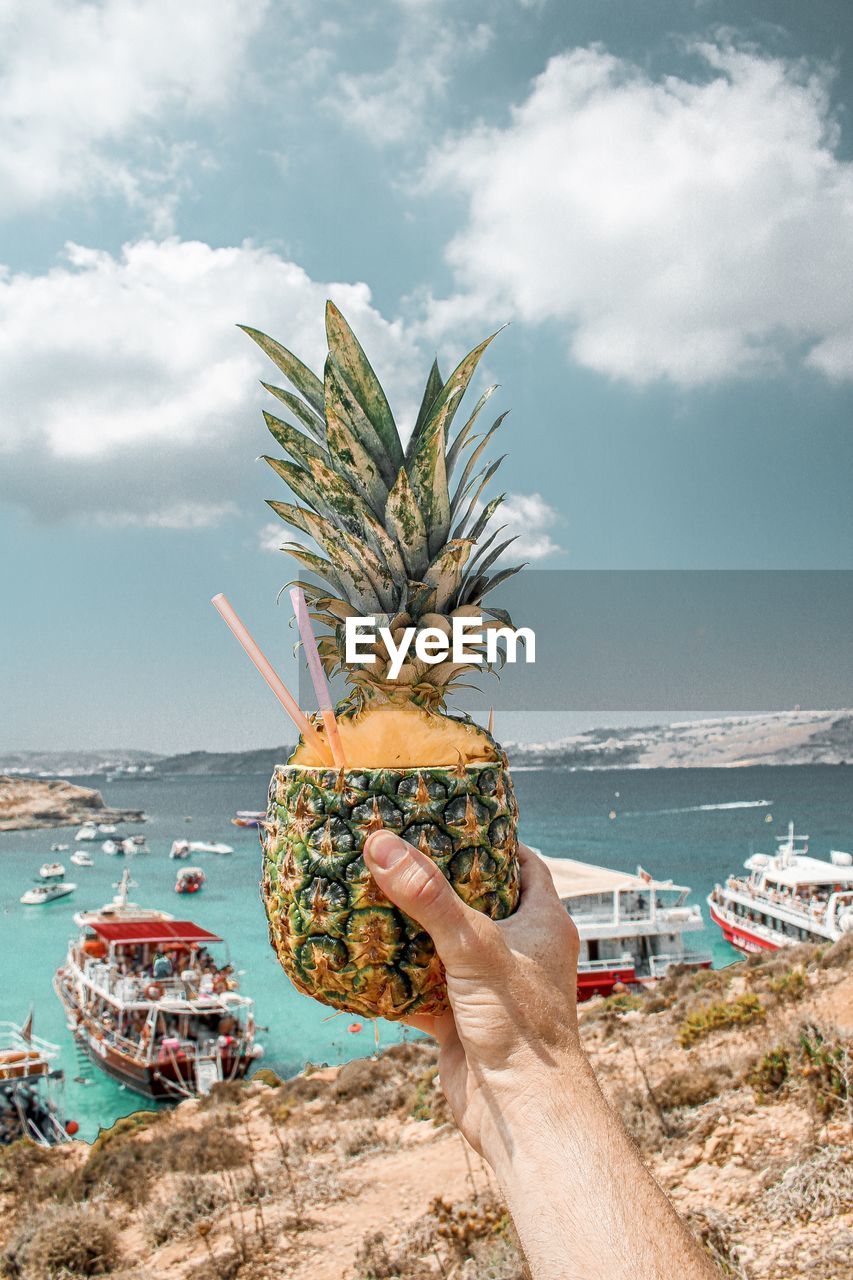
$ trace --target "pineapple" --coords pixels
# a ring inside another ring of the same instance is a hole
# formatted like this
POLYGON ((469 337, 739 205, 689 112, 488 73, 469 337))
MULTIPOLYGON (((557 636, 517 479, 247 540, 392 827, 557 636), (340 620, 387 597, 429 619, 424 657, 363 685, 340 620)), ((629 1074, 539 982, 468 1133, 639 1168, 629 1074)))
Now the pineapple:
POLYGON ((451 442, 449 433, 459 405, 491 336, 467 355, 446 383, 433 363, 412 435, 404 449, 384 392, 357 338, 332 302, 326 308, 328 354, 322 381, 280 344, 254 329, 245 330, 284 374, 294 390, 263 384, 301 426, 264 413, 271 435, 291 458, 266 457, 298 502, 269 501, 273 511, 318 548, 299 540, 282 546, 318 582, 305 587, 326 673, 344 672, 350 691, 335 711, 348 767, 337 771, 302 739, 287 765, 277 766, 270 784, 268 820, 262 832, 263 892, 272 946, 296 988, 333 1007, 392 1020, 446 1009, 445 976, 428 934, 381 895, 363 860, 366 836, 383 827, 400 834, 435 861, 458 894, 474 908, 499 919, 511 914, 518 901, 517 810, 506 754, 492 736, 468 717, 452 716, 445 709, 449 690, 473 669, 449 660, 427 665, 412 654, 393 681, 384 643, 373 645, 374 663, 345 664, 344 623, 347 616, 371 616, 399 642, 405 627, 438 628, 449 636, 454 616, 483 617, 484 628, 509 624, 507 613, 482 603, 485 594, 521 567, 488 572, 509 544, 488 528, 503 496, 480 500, 500 461, 475 468, 504 414, 480 437, 473 430, 494 388, 487 389, 451 442), (462 471, 451 496, 450 478, 462 471))

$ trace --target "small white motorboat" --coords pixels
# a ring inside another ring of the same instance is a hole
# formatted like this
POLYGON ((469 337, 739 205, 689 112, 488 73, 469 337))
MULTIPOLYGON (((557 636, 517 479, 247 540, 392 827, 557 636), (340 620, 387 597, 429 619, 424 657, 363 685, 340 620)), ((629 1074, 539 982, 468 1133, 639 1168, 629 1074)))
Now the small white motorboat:
POLYGON ((94 866, 94 861, 90 854, 84 850, 79 850, 72 854, 70 860, 72 864, 81 867, 90 867, 94 866))
POLYGON ((190 841, 188 845, 190 853, 208 853, 220 855, 232 855, 234 851, 232 847, 222 842, 190 841))
POLYGON ((96 826, 92 823, 86 823, 80 827, 75 836, 75 841, 93 841, 97 839, 98 833, 96 826))
POLYGON ((116 826, 114 824, 106 823, 100 823, 97 828, 99 833, 102 835, 107 835, 111 836, 116 834, 117 830, 116 826))
POLYGON ((73 893, 77 886, 70 882, 51 881, 37 884, 21 896, 20 902, 25 905, 42 905, 73 893))
POLYGON ((139 845, 130 838, 124 838, 119 844, 120 852, 126 855, 132 855, 136 853, 147 852, 143 845, 139 845))
POLYGON ((65 874, 65 868, 61 863, 55 862, 42 864, 39 873, 42 880, 61 880, 65 874))
POLYGON ((170 850, 170 858, 177 859, 184 859, 195 853, 210 853, 218 855, 231 855, 234 851, 232 847, 221 842, 197 841, 189 841, 185 839, 176 839, 173 843, 170 850))
POLYGON ((50 852, 64 852, 69 849, 69 845, 66 843, 55 843, 50 846, 50 852))
POLYGON ((124 852, 121 843, 110 839, 108 839, 102 842, 101 848, 103 852, 109 855, 114 856, 124 852))

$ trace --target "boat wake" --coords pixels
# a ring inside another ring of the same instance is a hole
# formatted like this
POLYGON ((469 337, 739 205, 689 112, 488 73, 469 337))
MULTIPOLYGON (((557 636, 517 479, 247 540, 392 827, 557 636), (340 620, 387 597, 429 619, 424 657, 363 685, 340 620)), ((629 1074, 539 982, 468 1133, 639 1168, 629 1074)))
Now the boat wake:
POLYGON ((678 808, 670 808, 651 811, 624 812, 621 817, 641 816, 645 817, 684 814, 689 813, 760 808, 768 808, 773 804, 772 800, 759 800, 723 802, 724 803, 698 805, 678 808))

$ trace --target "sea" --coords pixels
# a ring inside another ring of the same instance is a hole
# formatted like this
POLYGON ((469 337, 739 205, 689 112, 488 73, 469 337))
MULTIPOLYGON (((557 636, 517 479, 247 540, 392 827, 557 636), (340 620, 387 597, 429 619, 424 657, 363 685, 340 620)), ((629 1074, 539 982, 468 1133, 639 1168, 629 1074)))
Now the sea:
MULTIPOLYGON (((810 850, 822 858, 831 849, 853 849, 853 768, 847 765, 752 768, 577 771, 548 768, 514 769, 522 839, 548 855, 573 857, 633 873, 639 864, 658 878, 689 886, 706 919, 705 934, 689 934, 690 946, 712 950, 716 967, 740 959, 707 922, 706 894, 754 851, 771 851, 790 820, 811 837, 810 850)), ((267 775, 167 776, 153 779, 74 779, 101 790, 110 807, 143 809, 149 817, 144 825, 122 825, 121 834, 144 832, 150 852, 131 858, 132 900, 191 919, 225 938, 243 991, 254 998, 265 1065, 286 1076, 310 1063, 337 1063, 374 1053, 375 1036, 383 1047, 412 1032, 392 1024, 338 1015, 292 989, 269 947, 265 917, 259 894, 260 857, 257 831, 232 826, 234 812, 266 807, 267 775), (208 881, 200 895, 177 897, 173 890, 178 864, 167 857, 174 838, 224 841, 235 849, 232 856, 194 855, 190 861, 204 866, 208 881)), ((119 1117, 150 1104, 115 1083, 78 1056, 50 981, 74 933, 73 912, 108 902, 127 860, 103 853, 98 842, 85 845, 96 861, 93 868, 77 868, 67 860, 74 847, 74 828, 0 834, 0 1019, 20 1023, 33 1008, 35 1032, 61 1047, 65 1116, 78 1120, 81 1136, 91 1140, 119 1117), (37 875, 41 863, 59 857, 77 888, 71 897, 40 907, 23 907, 18 899, 37 875), (62 841, 72 846, 65 854, 49 855, 51 843, 62 841)))

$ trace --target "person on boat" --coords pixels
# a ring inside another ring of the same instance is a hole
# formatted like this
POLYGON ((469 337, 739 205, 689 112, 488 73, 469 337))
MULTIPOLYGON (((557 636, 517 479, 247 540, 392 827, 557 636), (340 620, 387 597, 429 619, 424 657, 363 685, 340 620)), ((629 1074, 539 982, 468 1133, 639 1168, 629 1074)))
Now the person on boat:
POLYGON ((440 1082, 461 1133, 495 1170, 535 1280, 560 1280, 579 1275, 589 1280, 713 1280, 718 1271, 643 1164, 638 1150, 604 1097, 580 1042, 577 1018, 578 932, 559 899, 547 867, 533 851, 520 844, 521 896, 517 912, 498 922, 464 904, 432 859, 386 829, 370 834, 364 848, 364 860, 382 892, 430 934, 446 972, 450 1010, 438 1017, 414 1016, 409 1022, 438 1039, 440 1082))
POLYGON ((162 980, 170 978, 173 973, 173 968, 171 959, 163 951, 158 951, 155 955, 152 968, 152 975, 155 980, 162 980))

